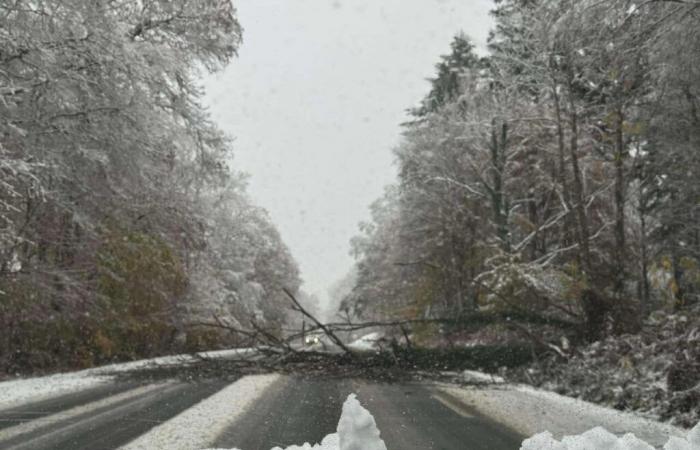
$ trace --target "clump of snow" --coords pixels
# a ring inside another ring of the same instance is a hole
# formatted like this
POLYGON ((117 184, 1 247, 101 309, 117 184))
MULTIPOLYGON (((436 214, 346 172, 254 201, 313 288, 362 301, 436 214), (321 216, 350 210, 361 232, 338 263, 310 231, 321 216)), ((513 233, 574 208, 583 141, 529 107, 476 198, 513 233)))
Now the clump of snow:
MULTIPOLYGON (((654 447, 629 433, 619 437, 601 427, 596 427, 579 435, 573 436, 565 436, 559 441, 554 438, 550 432, 543 432, 525 440, 521 446, 521 450, 654 450, 654 447)), ((687 438, 671 437, 663 448, 665 450, 700 450, 700 423, 688 433, 687 438)))
POLYGON ((276 447, 271 450, 387 450, 386 446, 380 436, 380 432, 371 413, 361 405, 354 394, 350 394, 344 403, 342 409, 342 414, 337 429, 337 433, 326 436, 321 443, 313 446, 307 443, 301 446, 291 446, 284 449, 276 447))
POLYGON ((461 374, 460 378, 463 382, 471 384, 498 384, 505 383, 505 381, 502 377, 486 373, 468 370, 464 370, 461 374))
POLYGON ((601 427, 597 427, 580 435, 574 436, 566 436, 560 441, 555 440, 549 432, 542 433, 524 441, 520 450, 584 450, 588 449, 605 450, 654 450, 654 447, 640 440, 631 434, 626 434, 620 438, 601 427))
POLYGON ((325 437, 320 444, 313 445, 306 443, 300 446, 294 445, 290 446, 285 449, 281 449, 280 447, 276 447, 271 450, 336 450, 340 449, 339 435, 336 432, 325 437))
POLYGON ((388 450, 381 437, 374 418, 370 412, 361 405, 354 394, 350 394, 344 403, 342 409, 342 413, 336 432, 325 437, 320 444, 313 445, 306 443, 300 446, 294 445, 284 448, 276 447, 271 450, 388 450))
POLYGON ((344 404, 341 417, 337 429, 339 437, 340 446, 340 450, 387 450, 383 441, 380 437, 380 433, 376 425, 374 418, 369 411, 364 408, 359 402, 354 394, 350 394, 344 404))
POLYGON ((347 345, 351 350, 362 351, 372 351, 379 350, 379 342, 383 335, 378 332, 374 332, 365 335, 347 345))

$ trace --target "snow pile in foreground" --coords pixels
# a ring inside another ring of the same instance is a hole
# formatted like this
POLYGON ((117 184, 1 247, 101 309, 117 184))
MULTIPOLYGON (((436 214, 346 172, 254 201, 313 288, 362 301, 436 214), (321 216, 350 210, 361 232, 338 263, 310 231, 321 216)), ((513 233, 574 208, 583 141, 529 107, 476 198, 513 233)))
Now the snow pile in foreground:
POLYGON ((354 394, 350 394, 344 404, 341 417, 338 425, 337 432, 339 439, 339 450, 387 450, 373 417, 370 412, 363 407, 356 398, 354 394))
MULTIPOLYGON (((654 450, 654 447, 639 439, 630 433, 618 437, 601 427, 597 427, 577 436, 566 436, 561 441, 555 440, 550 432, 540 433, 524 441, 520 450, 654 450)), ((700 423, 688 433, 687 438, 671 437, 663 448, 665 450, 700 450, 700 423)))
MULTIPOLYGON (((301 446, 292 446, 288 447, 284 450, 388 450, 380 437, 380 433, 376 425, 374 418, 368 410, 364 408, 356 398, 355 394, 350 394, 344 404, 342 410, 342 414, 337 429, 337 433, 326 436, 321 443, 313 446, 307 443, 301 446)), ((282 450, 282 449, 276 446, 273 450, 282 450)))
POLYGON ((276 447, 271 450, 387 450, 386 446, 380 437, 380 433, 376 425, 374 418, 368 410, 364 408, 356 398, 355 394, 350 394, 344 404, 342 410, 342 414, 337 429, 337 433, 330 434, 324 438, 320 444, 312 445, 306 443, 301 446, 294 445, 283 449, 276 447))

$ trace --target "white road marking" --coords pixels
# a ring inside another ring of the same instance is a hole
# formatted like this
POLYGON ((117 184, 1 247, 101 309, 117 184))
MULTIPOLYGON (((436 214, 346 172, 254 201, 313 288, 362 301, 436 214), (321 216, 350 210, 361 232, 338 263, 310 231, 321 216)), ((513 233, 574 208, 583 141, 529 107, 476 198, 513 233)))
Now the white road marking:
POLYGON ((281 377, 277 374, 247 376, 237 381, 166 422, 158 426, 126 445, 119 450, 150 450, 154 449, 185 450, 209 447, 223 431, 243 414, 247 408, 257 400, 267 388, 281 377))
MULTIPOLYGON (((135 388, 118 394, 64 411, 41 418, 37 419, 12 427, 0 430, 0 443, 21 435, 34 432, 41 429, 63 421, 68 421, 86 413, 92 412, 105 407, 115 405, 120 402, 143 397, 148 394, 172 384, 173 383, 162 383, 158 384, 152 384, 135 388)), ((73 426, 71 425, 55 430, 63 432, 73 426)), ((42 439, 50 434, 43 434, 37 437, 42 439)), ((109 412, 114 411, 111 408, 109 412)), ((102 415, 103 413, 92 418, 102 415)))
POLYGON ((443 394, 436 394, 430 396, 438 401, 449 409, 461 416, 465 418, 473 418, 474 416, 466 411, 466 408, 457 400, 451 397, 447 396, 443 394))

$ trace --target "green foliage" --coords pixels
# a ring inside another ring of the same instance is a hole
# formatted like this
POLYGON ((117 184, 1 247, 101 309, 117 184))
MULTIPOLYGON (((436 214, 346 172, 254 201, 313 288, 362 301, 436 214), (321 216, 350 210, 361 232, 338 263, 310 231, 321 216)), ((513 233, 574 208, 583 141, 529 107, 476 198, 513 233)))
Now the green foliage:
POLYGON ((140 318, 152 316, 165 312, 170 303, 184 295, 187 285, 187 276, 181 262, 166 242, 159 238, 138 232, 123 233, 119 232, 108 232, 98 255, 99 292, 109 300, 109 305, 114 313, 140 318))
POLYGON ((98 341, 103 342, 105 348, 120 358, 130 358, 155 354, 169 346, 176 332, 174 325, 171 321, 177 303, 185 294, 187 286, 187 276, 180 260, 166 242, 159 238, 138 232, 124 232, 112 231, 106 234, 104 243, 98 254, 98 290, 107 311, 98 341))
POLYGON ((434 270, 430 270, 420 276, 415 286, 414 295, 414 300, 412 304, 405 312, 405 317, 410 318, 418 318, 423 316, 429 309, 432 304, 436 303, 441 291, 441 285, 438 272, 434 270))
MULTIPOLYGON (((188 279, 180 260, 165 240, 139 232, 124 232, 114 228, 106 233, 97 255, 97 266, 94 273, 85 275, 86 279, 96 277, 97 302, 88 304, 82 312, 62 307, 59 298, 53 298, 30 279, 5 280, 1 287, 0 318, 4 326, 0 344, 0 371, 6 373, 87 367, 105 362, 150 356, 172 350, 177 330, 174 321, 176 303, 185 296, 188 279), (47 310, 54 312, 46 318, 42 318, 47 310)), ((198 337, 194 343, 189 339, 187 345, 193 349, 207 348, 215 343, 216 337, 210 336, 205 339, 198 337)))
POLYGON ((437 110, 449 102, 457 99, 461 93, 461 79, 465 70, 478 68, 482 65, 482 61, 474 51, 474 46, 465 34, 461 33, 454 37, 450 45, 450 54, 442 56, 440 61, 436 65, 436 76, 430 80, 431 84, 431 90, 418 109, 412 111, 415 116, 421 117, 437 110))
POLYGON ((192 352, 216 349, 221 346, 222 342, 226 342, 227 336, 220 330, 209 328, 196 327, 187 331, 185 339, 185 351, 192 352))
POLYGON ((562 296, 565 302, 565 303, 574 304, 579 301, 583 294, 589 287, 589 283, 587 279, 586 274, 582 272, 581 268, 576 261, 570 261, 564 268, 565 273, 569 276, 562 277, 564 289, 562 296))
POLYGON ((111 360, 137 358, 190 349, 204 349, 230 340, 206 330, 182 337, 188 321, 220 313, 235 321, 244 315, 263 310, 265 320, 283 322, 281 285, 296 291, 300 284, 296 264, 264 211, 250 203, 245 192, 245 176, 229 168, 231 141, 218 129, 202 105, 201 70, 220 71, 235 55, 243 33, 230 0, 154 0, 136 9, 132 2, 116 2, 106 9, 81 0, 19 0, 3 6, 0 22, 1 71, 9 88, 0 104, 0 243, 0 371, 80 367, 111 360), (234 283, 224 281, 224 273, 234 274, 234 283))

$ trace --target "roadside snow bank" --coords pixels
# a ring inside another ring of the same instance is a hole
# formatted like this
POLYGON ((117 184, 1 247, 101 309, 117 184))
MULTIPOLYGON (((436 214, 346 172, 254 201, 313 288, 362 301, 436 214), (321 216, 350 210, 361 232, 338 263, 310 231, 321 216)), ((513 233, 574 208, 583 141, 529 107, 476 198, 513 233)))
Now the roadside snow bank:
POLYGON ((0 382, 0 410, 5 409, 32 402, 39 401, 93 388, 113 381, 113 374, 151 367, 173 366, 196 362, 201 358, 224 359, 252 355, 256 350, 245 348, 206 352, 202 352, 194 355, 176 355, 107 365, 75 372, 56 374, 42 377, 26 378, 0 382))
MULTIPOLYGON (((271 450, 388 450, 380 436, 380 432, 371 413, 361 405, 354 394, 350 394, 344 403, 340 420, 337 429, 337 433, 331 434, 325 437, 320 444, 313 445, 306 443, 300 446, 293 445, 284 449, 276 447, 271 450)), ((168 450, 174 449, 176 447, 168 447, 168 450)))
POLYGON ((502 377, 495 375, 474 371, 469 370, 465 370, 461 372, 460 377, 461 381, 470 384, 502 384, 506 382, 502 377))
MULTIPOLYGON (((521 450, 638 450, 654 450, 653 446, 641 440, 629 432, 620 438, 601 427, 597 427, 577 436, 566 436, 561 441, 555 440, 550 432, 541 433, 525 440, 521 446, 521 450)), ((687 438, 671 437, 664 446, 663 450, 700 450, 700 423, 688 433, 687 438)))
POLYGON ((60 374, 36 378, 12 380, 0 383, 0 410, 31 402, 38 401, 96 387, 100 385, 108 383, 113 380, 111 376, 91 375, 84 371, 72 373, 60 374))
POLYGON ((104 375, 130 371, 139 369, 169 366, 175 366, 197 362, 203 358, 218 359, 227 359, 237 357, 253 355, 257 350, 250 348, 242 348, 240 349, 233 349, 203 352, 192 354, 185 354, 166 356, 121 363, 112 364, 88 369, 76 373, 85 373, 91 375, 104 375))
POLYGON ((628 413, 526 386, 501 385, 489 387, 469 388, 447 385, 439 385, 440 390, 463 402, 485 416, 490 417, 524 436, 529 436, 548 431, 556 438, 583 433, 596 427, 603 427, 613 433, 620 435, 631 433, 654 446, 663 446, 670 436, 682 437, 686 434, 685 430, 628 413))

